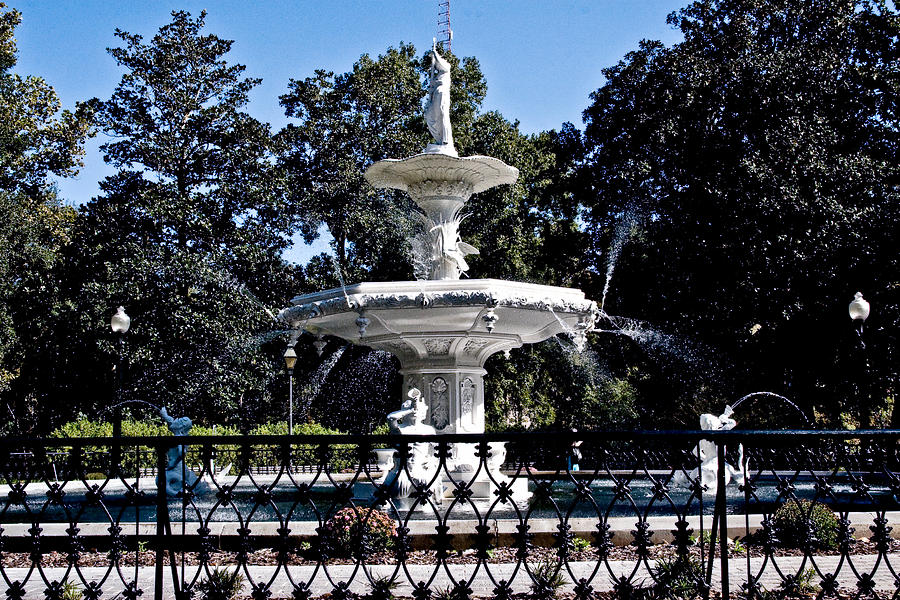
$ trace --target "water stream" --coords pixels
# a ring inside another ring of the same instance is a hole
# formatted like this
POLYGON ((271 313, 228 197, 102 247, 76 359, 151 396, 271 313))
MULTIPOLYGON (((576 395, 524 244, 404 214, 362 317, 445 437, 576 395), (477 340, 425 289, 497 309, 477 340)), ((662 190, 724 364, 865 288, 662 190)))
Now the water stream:
POLYGON ((630 211, 626 210, 616 225, 612 242, 608 251, 606 279, 601 297, 600 310, 603 311, 615 269, 622 250, 631 236, 632 231, 636 223, 636 216, 630 211))
POLYGON ((300 387, 300 396, 302 404, 300 415, 301 419, 306 419, 313 403, 319 394, 328 376, 349 345, 349 344, 340 347, 320 363, 318 367, 300 387))
POLYGON ((763 391, 748 393, 729 406, 734 410, 746 400, 755 400, 761 398, 776 399, 790 406, 800 414, 806 424, 809 425, 809 419, 805 412, 791 400, 781 395, 772 392, 763 391))

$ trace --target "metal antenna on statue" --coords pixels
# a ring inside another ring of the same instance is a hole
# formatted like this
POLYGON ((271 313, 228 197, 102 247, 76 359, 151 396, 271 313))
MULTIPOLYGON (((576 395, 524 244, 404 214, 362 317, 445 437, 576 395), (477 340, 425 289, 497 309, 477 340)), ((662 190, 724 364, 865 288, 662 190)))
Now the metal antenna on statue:
POLYGON ((451 45, 453 34, 450 23, 450 0, 439 0, 438 5, 438 33, 437 40, 448 53, 451 52, 451 45))

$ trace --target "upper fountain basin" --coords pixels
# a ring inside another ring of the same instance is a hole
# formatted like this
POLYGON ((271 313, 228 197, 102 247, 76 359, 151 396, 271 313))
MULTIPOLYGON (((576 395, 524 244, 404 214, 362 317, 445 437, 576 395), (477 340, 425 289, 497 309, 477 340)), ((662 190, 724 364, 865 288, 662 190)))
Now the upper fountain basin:
POLYGON ((517 169, 496 158, 481 156, 457 157, 444 154, 430 153, 422 153, 403 159, 387 159, 374 163, 365 171, 365 178, 373 187, 396 189, 407 191, 428 182, 448 182, 457 183, 466 188, 467 194, 478 193, 498 185, 515 183, 519 173, 517 169))
POLYGON ((586 333, 593 328, 598 312, 596 303, 586 299, 582 290, 490 279, 467 279, 394 282, 367 282, 296 297, 291 301, 293 306, 281 310, 280 317, 292 326, 317 334, 326 334, 391 352, 404 362, 423 360, 434 362, 464 360, 480 366, 492 353, 546 340, 559 333, 570 333, 581 344, 586 333))

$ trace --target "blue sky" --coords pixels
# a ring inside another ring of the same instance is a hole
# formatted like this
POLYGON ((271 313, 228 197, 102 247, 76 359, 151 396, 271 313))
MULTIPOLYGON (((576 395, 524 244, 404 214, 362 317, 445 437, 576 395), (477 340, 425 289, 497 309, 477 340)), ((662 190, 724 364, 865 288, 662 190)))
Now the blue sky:
MULTIPOLYGON (((362 53, 376 55, 402 41, 414 43, 420 50, 429 46, 437 31, 438 0, 219 0, 215 1, 105 0, 7 0, 9 5, 23 13, 23 23, 16 32, 19 50, 18 73, 43 76, 57 91, 65 107, 90 97, 109 98, 122 73, 105 49, 119 44, 113 33, 115 27, 149 38, 170 19, 171 10, 182 9, 195 14, 207 9, 207 31, 235 41, 229 60, 246 65, 248 75, 264 79, 253 95, 249 113, 278 129, 287 122, 278 104, 278 96, 284 93, 289 79, 307 77, 318 67, 345 73, 362 53)), ((559 127, 565 120, 581 126, 581 113, 588 106, 589 94, 603 84, 602 69, 616 63, 643 38, 659 39, 670 45, 681 38, 666 22, 666 16, 689 0, 451 0, 451 24, 454 31, 453 50, 457 55, 478 57, 489 87, 484 109, 500 111, 507 118, 518 121, 526 134, 559 127)), ((98 147, 104 140, 102 134, 89 143, 83 172, 75 179, 58 183, 65 201, 79 205, 98 193, 98 181, 112 172, 103 162, 98 147)), ((286 256, 301 262, 326 247, 321 240, 308 249, 299 244, 286 256)))

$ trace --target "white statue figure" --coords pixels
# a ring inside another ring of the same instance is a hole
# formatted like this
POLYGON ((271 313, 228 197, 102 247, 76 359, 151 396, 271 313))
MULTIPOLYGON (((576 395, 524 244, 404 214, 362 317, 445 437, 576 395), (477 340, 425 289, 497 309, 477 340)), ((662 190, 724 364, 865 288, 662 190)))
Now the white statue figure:
POLYGON ((436 265, 435 274, 437 279, 459 279, 460 275, 468 271, 469 267, 464 257, 470 254, 479 254, 479 250, 467 243, 462 241, 458 232, 458 228, 462 219, 442 223, 432 227, 430 232, 433 236, 434 254, 433 259, 436 265))
MULTIPOLYGON (((202 482, 197 484, 198 478, 192 470, 184 465, 184 460, 186 448, 183 444, 169 448, 167 455, 166 478, 166 491, 168 496, 176 496, 184 489, 191 489, 196 493, 206 491, 206 485, 202 482)), ((192 426, 192 420, 185 416, 175 419, 168 414, 167 410, 164 406, 160 411, 160 415, 175 436, 187 436, 192 426)))
POLYGON ((435 42, 431 53, 432 59, 429 74, 429 88, 425 104, 425 119, 429 130, 436 143, 427 145, 425 152, 431 152, 457 155, 454 145, 450 117, 450 92, 451 84, 450 73, 451 67, 448 61, 437 53, 435 42))
MULTIPOLYGON (((395 455, 394 465, 383 482, 390 488, 395 498, 407 498, 414 494, 416 486, 430 484, 435 502, 440 503, 443 495, 443 487, 440 475, 434 477, 438 472, 439 464, 434 455, 434 444, 430 442, 416 442, 409 445, 409 455, 405 465, 401 464, 401 459, 395 455)), ((390 432, 395 434, 410 435, 434 435, 437 431, 431 426, 424 423, 428 408, 418 388, 412 388, 408 394, 408 399, 404 401, 399 410, 388 413, 387 418, 390 432)))
MULTIPOLYGON (((695 481, 699 474, 701 484, 705 487, 705 494, 715 494, 717 490, 717 473, 718 469, 717 444, 707 440, 701 440, 695 450, 694 454, 699 454, 700 467, 691 471, 689 478, 695 481)), ((709 431, 733 429, 737 423, 732 417, 733 409, 730 405, 726 407, 722 414, 718 416, 708 413, 700 414, 700 429, 709 431)), ((743 446, 739 444, 737 468, 727 463, 725 465, 725 486, 733 481, 740 486, 744 483, 744 477, 742 469, 743 459, 743 446)), ((675 485, 686 487, 690 482, 683 472, 678 472, 672 480, 675 485)))

